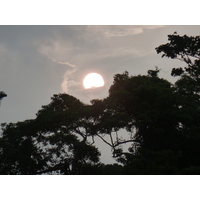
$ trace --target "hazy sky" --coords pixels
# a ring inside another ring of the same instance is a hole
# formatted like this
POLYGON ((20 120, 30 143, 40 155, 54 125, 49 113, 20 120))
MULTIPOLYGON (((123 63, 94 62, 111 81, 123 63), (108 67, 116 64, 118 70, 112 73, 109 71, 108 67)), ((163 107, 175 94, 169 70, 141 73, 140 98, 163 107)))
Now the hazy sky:
POLYGON ((167 35, 176 32, 181 35, 185 34, 195 36, 200 34, 200 26, 127 26, 92 26, 0 26, 0 91, 6 92, 8 96, 2 100, 0 111, 0 123, 7 122, 16 122, 34 118, 37 111, 44 105, 48 104, 53 94, 65 92, 79 99, 85 103, 89 103, 91 99, 107 97, 109 88, 113 81, 113 75, 117 73, 123 73, 126 69, 131 75, 146 74, 148 69, 154 69, 156 65, 161 70, 160 77, 167 78, 170 82, 176 80, 169 75, 173 67, 179 67, 183 64, 178 61, 163 58, 154 51, 156 47, 167 42, 167 35), (101 74, 105 81, 105 86, 94 90, 85 90, 82 83, 85 76, 91 72, 96 72, 101 74))

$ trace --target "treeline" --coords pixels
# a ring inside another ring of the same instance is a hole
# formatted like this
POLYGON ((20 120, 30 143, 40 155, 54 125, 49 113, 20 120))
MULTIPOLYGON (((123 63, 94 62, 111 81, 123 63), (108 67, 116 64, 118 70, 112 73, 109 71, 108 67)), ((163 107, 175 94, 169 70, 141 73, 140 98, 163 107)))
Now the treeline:
POLYGON ((114 75, 114 81, 110 88, 108 97, 104 99, 95 99, 91 101, 91 105, 84 104, 76 98, 67 94, 57 94, 53 96, 50 103, 42 107, 38 112, 35 119, 14 123, 2 124, 2 136, 0 139, 0 174, 80 174, 156 174, 200 174, 200 36, 190 37, 186 35, 181 36, 175 33, 168 36, 169 42, 156 48, 157 53, 161 53, 163 57, 167 57, 173 59, 178 59, 186 64, 184 68, 172 68, 171 76, 177 76, 180 78, 173 84, 166 80, 159 78, 159 69, 152 70, 148 70, 147 75, 130 76, 126 70, 123 74, 118 74, 114 75), (95 140, 97 137, 110 146, 113 155, 117 163, 112 165, 106 165, 100 162, 100 151, 95 145, 95 140), (123 144, 129 145, 128 153, 123 151, 123 144), (120 137, 119 133, 121 129, 125 130, 124 137, 120 137))

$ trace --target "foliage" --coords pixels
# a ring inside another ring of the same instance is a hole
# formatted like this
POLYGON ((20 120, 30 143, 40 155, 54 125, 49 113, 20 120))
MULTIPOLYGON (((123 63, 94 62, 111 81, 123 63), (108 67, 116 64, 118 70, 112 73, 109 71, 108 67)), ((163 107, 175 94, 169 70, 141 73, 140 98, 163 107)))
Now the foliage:
POLYGON ((190 36, 190 37, 186 35, 182 36, 179 35, 178 36, 176 32, 172 35, 168 35, 168 39, 170 42, 166 44, 160 46, 156 48, 157 53, 161 53, 162 51, 162 57, 168 57, 174 59, 178 59, 186 63, 187 65, 184 69, 180 68, 174 68, 172 71, 172 75, 175 76, 179 76, 183 73, 185 72, 189 74, 190 76, 194 77, 198 77, 200 74, 200 68, 199 70, 200 62, 200 36, 190 36))
MULTIPOLYGON (((175 134, 177 125, 177 117, 175 113, 178 112, 178 106, 174 90, 169 82, 163 79, 157 78, 159 77, 141 76, 140 75, 133 77, 126 77, 122 83, 117 81, 112 85, 109 92, 109 96, 110 104, 112 107, 112 113, 126 113, 127 117, 122 119, 124 119, 124 126, 128 131, 135 130, 135 134, 134 137, 135 141, 140 143, 141 147, 146 147, 156 149, 162 149, 166 145, 170 145, 166 143, 171 143, 170 139, 169 134, 175 134)), ((118 116, 112 115, 113 119, 118 116)))
POLYGON ((92 166, 99 161, 100 154, 96 147, 92 146, 86 141, 87 133, 81 132, 80 130, 83 119, 80 110, 85 106, 75 98, 66 94, 61 94, 59 95, 54 95, 50 104, 42 108, 37 114, 37 118, 34 120, 30 120, 23 122, 19 122, 15 124, 4 124, 3 132, 3 136, 1 139, 1 163, 0 167, 2 174, 42 174, 46 173, 77 174, 82 174, 84 170, 85 165, 92 166))

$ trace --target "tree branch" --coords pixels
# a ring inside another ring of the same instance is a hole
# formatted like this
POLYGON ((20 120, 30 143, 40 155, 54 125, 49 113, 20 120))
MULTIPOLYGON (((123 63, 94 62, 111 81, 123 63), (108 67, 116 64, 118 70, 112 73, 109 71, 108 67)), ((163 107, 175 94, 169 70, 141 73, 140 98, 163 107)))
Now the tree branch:
POLYGON ((75 128, 76 133, 83 137, 83 140, 86 140, 87 139, 87 135, 84 135, 80 130, 76 129, 75 128))
POLYGON ((113 147, 110 143, 106 141, 103 137, 98 134, 97 135, 98 137, 102 139, 105 143, 112 147, 113 147))
POLYGON ((117 145, 116 143, 113 147, 117 147, 119 145, 131 142, 135 142, 139 143, 139 141, 135 140, 126 140, 121 142, 117 141, 117 145))
POLYGON ((108 134, 110 135, 110 139, 111 139, 112 146, 114 146, 112 135, 111 134, 113 133, 108 134))

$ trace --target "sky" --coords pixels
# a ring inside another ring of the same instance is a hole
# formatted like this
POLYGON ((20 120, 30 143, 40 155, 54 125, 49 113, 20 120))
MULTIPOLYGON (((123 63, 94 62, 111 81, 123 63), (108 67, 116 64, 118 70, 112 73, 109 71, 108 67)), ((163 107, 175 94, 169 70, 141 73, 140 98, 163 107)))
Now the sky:
POLYGON ((200 35, 200 26, 157 25, 76 25, 36 26, 32 25, 28 26, 8 26, 0 25, 0 91, 4 91, 8 96, 3 99, 0 108, 0 123, 5 123, 23 121, 27 119, 35 119, 35 115, 42 105, 46 105, 50 103, 50 98, 55 94, 64 92, 73 96, 85 103, 89 104, 92 99, 101 99, 108 96, 108 91, 113 82, 113 76, 118 73, 122 73, 126 70, 132 75, 145 75, 149 69, 155 69, 155 65, 161 70, 159 76, 168 80, 173 83, 176 79, 170 76, 171 68, 176 67, 185 66, 180 61, 161 58, 161 55, 156 53, 155 48, 162 44, 167 43, 167 35, 172 34, 176 31, 180 35, 185 35, 193 36, 200 35), (83 84, 83 80, 86 75, 93 72, 101 74, 106 84, 100 88, 89 90, 84 89, 83 84))

